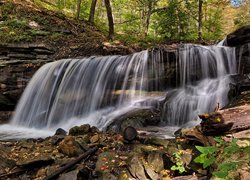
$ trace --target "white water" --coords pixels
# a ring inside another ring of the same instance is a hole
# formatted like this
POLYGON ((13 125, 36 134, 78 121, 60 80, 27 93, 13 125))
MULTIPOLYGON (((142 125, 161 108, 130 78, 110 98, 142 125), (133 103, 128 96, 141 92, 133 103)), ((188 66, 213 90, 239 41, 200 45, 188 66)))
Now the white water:
MULTIPOLYGON (((111 123, 114 118, 135 108, 143 108, 153 106, 152 102, 162 101, 165 97, 166 92, 164 91, 162 81, 164 74, 164 61, 160 50, 151 54, 148 50, 128 56, 116 56, 94 57, 79 59, 70 59, 62 60, 46 64, 38 70, 27 87, 18 105, 14 116, 9 125, 0 126, 1 138, 20 138, 45 136, 52 135, 59 126, 67 130, 74 125, 87 124, 94 125, 102 129, 111 123)), ((236 72, 235 56, 234 49, 223 47, 210 47, 191 45, 186 45, 178 50, 179 57, 176 62, 179 67, 178 74, 181 84, 181 88, 177 89, 173 96, 164 104, 164 110, 162 118, 163 122, 168 126, 163 129, 170 131, 181 126, 189 125, 193 125, 197 123, 197 114, 211 112, 218 102, 222 106, 227 103, 227 95, 229 79, 228 75, 236 72)))
POLYGON ((226 105, 228 100, 227 95, 229 88, 230 79, 228 75, 236 73, 236 67, 235 52, 234 48, 213 46, 207 47, 208 46, 185 45, 184 47, 179 49, 179 70, 181 86, 164 105, 164 113, 163 118, 168 125, 187 126, 194 121, 198 121, 198 114, 213 112, 218 103, 221 108, 226 105))

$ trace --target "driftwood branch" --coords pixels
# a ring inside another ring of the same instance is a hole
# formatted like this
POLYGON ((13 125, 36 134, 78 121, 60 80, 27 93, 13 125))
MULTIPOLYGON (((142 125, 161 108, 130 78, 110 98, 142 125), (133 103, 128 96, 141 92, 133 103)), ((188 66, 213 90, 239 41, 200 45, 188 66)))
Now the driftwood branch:
POLYGON ((19 168, 17 169, 16 169, 12 172, 10 172, 6 174, 4 173, 5 174, 0 174, 0 179, 8 179, 8 177, 14 175, 23 173, 29 169, 25 168, 19 168))
POLYGON ((232 133, 248 129, 250 129, 250 105, 242 105, 244 106, 239 106, 222 110, 208 114, 203 114, 198 116, 202 119, 201 125, 201 128, 202 132, 206 135, 219 135, 232 133))
POLYGON ((63 172, 72 167, 73 166, 78 163, 85 158, 86 158, 91 155, 95 153, 98 149, 97 145, 96 147, 94 147, 91 149, 90 149, 86 152, 75 159, 71 161, 64 166, 60 168, 56 171, 51 174, 52 175, 47 176, 44 180, 49 180, 53 179, 59 175, 63 172))

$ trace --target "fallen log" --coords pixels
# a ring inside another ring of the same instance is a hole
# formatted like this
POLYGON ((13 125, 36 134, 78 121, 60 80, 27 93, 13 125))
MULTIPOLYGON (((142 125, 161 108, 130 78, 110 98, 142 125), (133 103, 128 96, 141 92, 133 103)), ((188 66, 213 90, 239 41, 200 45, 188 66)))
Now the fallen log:
POLYGON ((95 153, 98 149, 98 147, 97 146, 93 147, 92 149, 90 149, 83 154, 81 155, 75 159, 69 162, 64 166, 60 168, 45 178, 44 180, 49 180, 53 179, 59 175, 63 172, 67 170, 68 169, 69 169, 73 166, 78 163, 85 158, 86 158, 91 155, 95 153))
POLYGON ((123 136, 124 140, 125 140, 130 143, 131 142, 136 139, 136 138, 138 134, 135 128, 131 126, 128 126, 128 128, 127 126, 123 132, 123 136))
POLYGON ((250 105, 248 104, 249 105, 244 105, 226 109, 215 112, 208 114, 203 114, 199 115, 200 119, 202 119, 201 126, 201 131, 206 135, 212 135, 212 136, 216 135, 220 135, 232 133, 248 129, 250 129, 250 105))

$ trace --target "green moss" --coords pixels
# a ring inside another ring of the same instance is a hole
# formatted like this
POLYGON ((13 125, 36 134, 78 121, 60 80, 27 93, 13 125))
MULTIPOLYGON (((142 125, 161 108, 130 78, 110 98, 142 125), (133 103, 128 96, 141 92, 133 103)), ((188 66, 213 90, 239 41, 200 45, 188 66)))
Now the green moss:
POLYGON ((13 19, 7 20, 0 24, 0 38, 2 42, 17 42, 25 40, 25 41, 29 41, 31 38, 28 31, 26 31, 30 29, 26 20, 20 20, 15 18, 13 19))
POLYGON ((33 30, 28 31, 32 34, 29 35, 34 36, 45 36, 50 34, 51 33, 47 31, 37 30, 31 29, 33 30))

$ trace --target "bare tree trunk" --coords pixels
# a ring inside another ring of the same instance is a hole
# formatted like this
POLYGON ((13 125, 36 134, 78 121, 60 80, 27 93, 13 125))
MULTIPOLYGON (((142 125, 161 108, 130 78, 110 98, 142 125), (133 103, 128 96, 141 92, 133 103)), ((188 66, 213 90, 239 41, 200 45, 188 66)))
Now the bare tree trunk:
POLYGON ((202 15, 203 17, 202 12, 202 8, 203 0, 198 0, 198 4, 199 8, 198 13, 198 40, 202 40, 202 15))
POLYGON ((95 9, 97 1, 98 0, 92 0, 90 11, 89 18, 89 22, 93 24, 94 24, 94 21, 95 9))
POLYGON ((81 0, 78 0, 77 3, 77 7, 76 16, 76 20, 78 20, 80 15, 81 4, 81 0))
POLYGON ((146 20, 144 30, 144 36, 145 38, 148 34, 149 25, 150 21, 150 18, 152 14, 152 1, 149 1, 148 8, 148 10, 146 14, 146 20))
POLYGON ((108 20, 109 26, 109 34, 108 38, 111 40, 113 40, 114 36, 114 24, 113 19, 112 10, 110 2, 110 0, 103 0, 105 1, 105 5, 106 7, 108 20))

